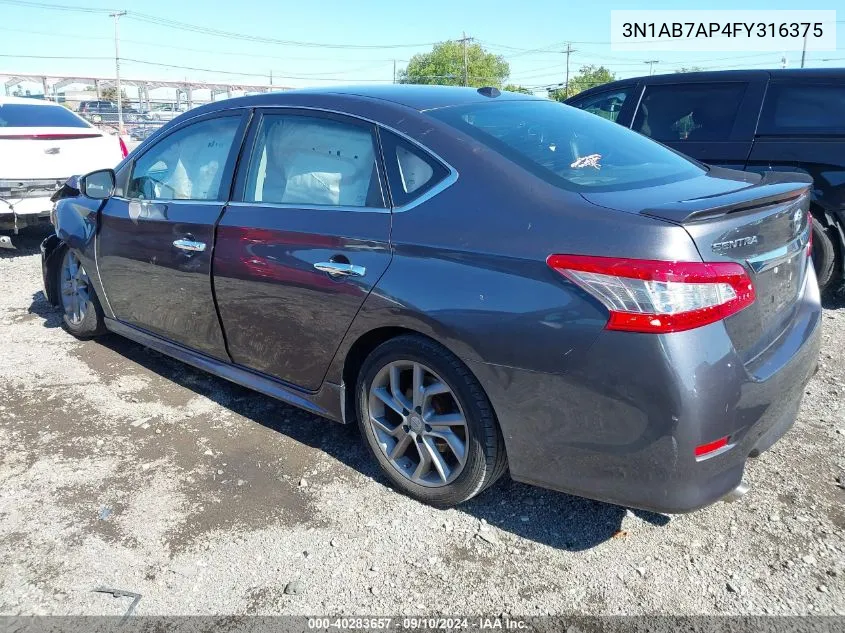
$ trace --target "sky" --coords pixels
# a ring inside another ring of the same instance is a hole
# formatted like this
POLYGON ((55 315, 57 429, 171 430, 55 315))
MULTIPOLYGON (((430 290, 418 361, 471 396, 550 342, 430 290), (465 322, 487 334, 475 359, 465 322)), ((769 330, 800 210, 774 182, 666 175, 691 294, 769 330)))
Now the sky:
MULTIPOLYGON (((146 0, 142 3, 113 0, 38 0, 52 9, 0 1, 0 74, 20 73, 86 75, 109 77, 114 75, 114 22, 105 9, 130 11, 120 19, 121 75, 130 78, 254 83, 275 85, 296 87, 392 81, 394 68, 402 69, 413 54, 429 51, 434 42, 460 38, 464 32, 491 52, 504 56, 511 69, 510 82, 536 88, 564 81, 566 43, 571 41, 570 71, 574 73, 585 64, 605 65, 622 78, 649 73, 645 60, 659 59, 654 72, 671 72, 683 66, 698 66, 707 69, 780 67, 782 54, 713 52, 677 53, 646 51, 631 53, 610 50, 610 10, 615 9, 677 9, 678 2, 579 2, 564 0, 413 0, 308 0, 146 0), (167 25, 161 21, 172 20, 212 29, 300 44, 253 41, 216 36, 167 25), (56 5, 99 10, 73 11, 56 9, 56 5)), ((708 9, 759 9, 763 20, 767 9, 796 9, 795 0, 710 0, 708 9)), ((806 66, 845 66, 845 22, 838 24, 837 52, 808 52, 806 66)), ((803 8, 840 9, 836 20, 845 21, 845 3, 825 0, 803 8)), ((786 53, 788 66, 797 67, 801 53, 786 53)))

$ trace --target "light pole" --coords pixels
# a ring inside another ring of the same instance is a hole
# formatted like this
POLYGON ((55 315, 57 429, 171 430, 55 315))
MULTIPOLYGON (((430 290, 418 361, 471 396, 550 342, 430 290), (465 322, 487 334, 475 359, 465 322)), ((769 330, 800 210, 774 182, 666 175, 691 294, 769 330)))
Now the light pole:
POLYGON ((120 76, 119 37, 119 18, 127 13, 126 11, 120 11, 109 14, 114 18, 115 34, 115 60, 116 82, 118 117, 118 134, 124 134, 124 127, 122 105, 122 100, 120 76))

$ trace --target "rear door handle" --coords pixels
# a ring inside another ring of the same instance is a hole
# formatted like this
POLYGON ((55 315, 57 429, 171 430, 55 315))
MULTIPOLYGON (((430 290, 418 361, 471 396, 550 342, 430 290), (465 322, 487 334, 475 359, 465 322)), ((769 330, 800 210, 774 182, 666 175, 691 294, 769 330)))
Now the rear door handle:
POLYGON ((188 252, 203 252, 206 248, 206 244, 202 242, 185 239, 178 239, 173 242, 173 246, 181 250, 188 252))
POLYGON ((330 261, 328 262, 318 262, 314 264, 314 268, 327 273, 333 276, 363 276, 367 273, 365 267, 355 265, 347 263, 335 262, 330 261))

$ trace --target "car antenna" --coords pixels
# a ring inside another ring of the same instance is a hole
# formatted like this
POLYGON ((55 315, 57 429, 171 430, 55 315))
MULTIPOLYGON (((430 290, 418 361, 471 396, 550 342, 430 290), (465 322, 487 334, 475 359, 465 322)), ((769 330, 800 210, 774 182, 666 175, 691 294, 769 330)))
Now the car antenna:
POLYGON ((494 87, 487 86, 485 87, 481 87, 476 91, 483 96, 493 98, 497 97, 501 95, 501 91, 494 87))

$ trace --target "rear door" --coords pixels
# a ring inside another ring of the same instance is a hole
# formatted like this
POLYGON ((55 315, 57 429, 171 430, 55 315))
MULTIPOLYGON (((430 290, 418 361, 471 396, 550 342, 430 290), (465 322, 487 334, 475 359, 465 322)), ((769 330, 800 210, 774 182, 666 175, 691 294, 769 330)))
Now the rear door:
POLYGON ((235 163, 248 118, 248 112, 238 110, 198 117, 174 128, 134 158, 126 182, 119 184, 114 196, 106 202, 101 214, 97 262, 107 299, 117 319, 187 347, 224 360, 228 359, 212 296, 211 273, 215 225, 229 196, 235 163))
POLYGON ((389 265, 391 254, 389 242, 391 219, 375 126, 359 119, 315 111, 280 108, 260 111, 253 123, 238 175, 234 202, 227 206, 218 226, 214 263, 215 294, 232 361, 308 390, 317 390, 343 337, 365 299, 389 265))
POLYGON ((708 164, 742 170, 751 151, 760 103, 766 83, 761 79, 750 80, 647 83, 633 118, 631 128, 691 157, 708 164))
POLYGON ((796 171, 808 174, 814 179, 816 203, 830 212, 845 213, 845 100, 845 81, 809 78, 791 78, 787 81, 772 81, 767 91, 754 145, 747 166, 747 170, 764 173, 770 171, 796 171))

